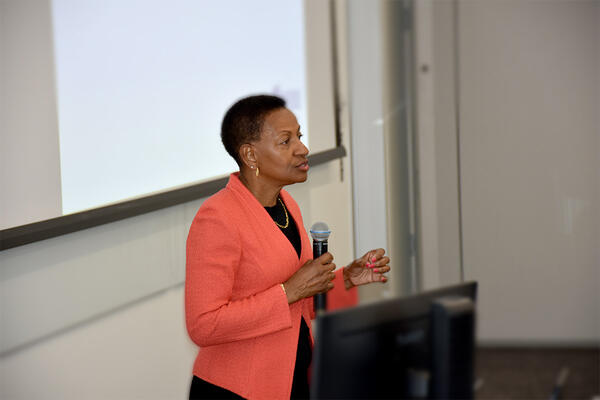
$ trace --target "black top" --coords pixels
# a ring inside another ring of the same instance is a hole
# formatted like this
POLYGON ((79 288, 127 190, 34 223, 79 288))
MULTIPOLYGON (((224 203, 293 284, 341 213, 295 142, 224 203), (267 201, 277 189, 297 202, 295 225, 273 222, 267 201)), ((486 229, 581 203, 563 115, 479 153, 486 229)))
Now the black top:
MULTIPOLYGON (((302 317, 299 335, 295 368, 291 394, 291 399, 309 399, 308 371, 312 357, 312 350, 310 344, 310 337, 308 325, 302 317)), ((299 258, 301 254, 301 239, 295 222, 279 196, 274 207, 265 207, 266 210, 293 246, 299 258)))
MULTIPOLYGON (((310 335, 308 326, 304 318, 301 318, 296 360, 290 399, 309 399, 308 371, 312 357, 312 351, 310 343, 310 335)), ((272 207, 265 207, 265 209, 293 246, 299 258, 301 254, 301 238, 295 222, 293 218, 285 206, 282 200, 278 197, 276 205, 272 207)), ((239 396, 225 389, 212 384, 194 376, 191 385, 189 399, 240 399, 239 396)))
POLYGON ((265 207, 265 209, 293 246, 299 258, 301 254, 301 239, 295 222, 279 196, 275 205, 271 207, 265 207))

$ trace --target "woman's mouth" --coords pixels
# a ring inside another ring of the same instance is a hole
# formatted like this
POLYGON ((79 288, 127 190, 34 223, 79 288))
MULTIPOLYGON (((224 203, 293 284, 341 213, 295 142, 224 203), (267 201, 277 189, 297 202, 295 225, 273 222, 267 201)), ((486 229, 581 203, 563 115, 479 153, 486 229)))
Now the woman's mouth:
POLYGON ((308 171, 309 169, 308 160, 297 165, 296 167, 303 171, 308 171))

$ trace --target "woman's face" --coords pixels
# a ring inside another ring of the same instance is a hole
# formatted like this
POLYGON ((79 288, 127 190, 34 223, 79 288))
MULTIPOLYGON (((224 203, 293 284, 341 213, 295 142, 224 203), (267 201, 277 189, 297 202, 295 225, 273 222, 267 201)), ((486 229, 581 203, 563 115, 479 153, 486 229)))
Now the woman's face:
POLYGON ((301 141, 300 127, 294 114, 285 107, 271 112, 265 117, 261 134, 259 141, 253 143, 256 158, 259 169, 259 180, 271 183, 278 186, 302 182, 307 179, 308 163, 307 156, 309 152, 307 148, 301 141))

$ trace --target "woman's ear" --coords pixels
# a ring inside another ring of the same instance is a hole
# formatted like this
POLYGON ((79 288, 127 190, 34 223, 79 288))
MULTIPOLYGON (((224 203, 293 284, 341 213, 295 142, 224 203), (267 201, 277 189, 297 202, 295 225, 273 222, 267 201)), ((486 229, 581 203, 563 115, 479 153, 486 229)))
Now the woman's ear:
POLYGON ((244 165, 251 169, 255 169, 257 165, 257 161, 254 146, 253 148, 252 144, 247 143, 240 146, 239 151, 239 155, 240 159, 244 165))

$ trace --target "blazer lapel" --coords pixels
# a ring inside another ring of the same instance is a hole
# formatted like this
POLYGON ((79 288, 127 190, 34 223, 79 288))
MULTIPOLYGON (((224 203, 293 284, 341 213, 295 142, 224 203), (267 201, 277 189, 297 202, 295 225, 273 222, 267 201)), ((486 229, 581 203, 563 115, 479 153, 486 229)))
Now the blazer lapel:
MULTIPOLYGON (((271 217, 265 209, 248 189, 243 184, 238 178, 239 173, 232 173, 230 177, 227 187, 233 191, 240 200, 243 206, 252 216, 256 222, 253 227, 259 236, 260 242, 264 249, 265 253, 272 251, 272 247, 276 246, 280 249, 285 249, 286 257, 290 257, 297 265, 299 258, 293 246, 281 230, 276 226, 271 217)), ((304 229, 298 221, 301 220, 295 211, 290 210, 286 201, 286 197, 282 196, 282 198, 290 215, 297 224, 303 247, 304 247, 303 237, 302 233, 304 229)), ((280 194, 284 193, 289 196, 283 189, 280 194)))

